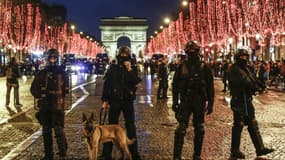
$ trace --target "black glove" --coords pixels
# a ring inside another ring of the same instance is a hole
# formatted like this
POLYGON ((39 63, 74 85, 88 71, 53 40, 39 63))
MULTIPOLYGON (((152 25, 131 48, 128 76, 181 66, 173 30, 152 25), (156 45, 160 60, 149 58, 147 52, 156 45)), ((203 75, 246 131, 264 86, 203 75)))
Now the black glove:
POLYGON ((208 103, 206 110, 207 114, 208 115, 212 113, 213 111, 213 103, 208 103))
POLYGON ((172 108, 173 111, 176 112, 177 112, 178 108, 178 104, 177 103, 173 103, 172 108))
POLYGON ((211 114, 213 112, 213 108, 211 107, 209 108, 207 108, 207 115, 211 114))

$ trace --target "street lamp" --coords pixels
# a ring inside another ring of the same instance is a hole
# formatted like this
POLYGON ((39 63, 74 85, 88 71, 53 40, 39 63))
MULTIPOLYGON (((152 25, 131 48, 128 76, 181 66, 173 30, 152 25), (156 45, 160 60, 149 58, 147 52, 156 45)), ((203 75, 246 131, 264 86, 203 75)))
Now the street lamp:
POLYGON ((161 31, 163 28, 162 24, 160 27, 161 31))
POLYGON ((165 25, 166 24, 169 24, 170 22, 170 18, 166 17, 164 20, 165 25))
POLYGON ((75 25, 71 25, 71 29, 74 30, 75 30, 75 25))
POLYGON ((182 2, 182 6, 185 7, 188 5, 188 1, 187 0, 183 0, 182 2))

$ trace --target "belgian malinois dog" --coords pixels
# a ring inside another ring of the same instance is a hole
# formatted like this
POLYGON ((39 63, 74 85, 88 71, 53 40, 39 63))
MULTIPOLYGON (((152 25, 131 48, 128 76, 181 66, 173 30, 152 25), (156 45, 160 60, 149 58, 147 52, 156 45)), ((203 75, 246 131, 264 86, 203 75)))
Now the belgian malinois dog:
POLYGON ((113 142, 114 146, 115 145, 124 151, 129 159, 132 160, 132 157, 128 147, 128 145, 135 143, 135 139, 130 140, 127 136, 126 133, 125 129, 123 128, 119 125, 96 125, 95 122, 93 112, 89 118, 83 113, 83 124, 82 133, 83 135, 86 139, 88 147, 89 157, 90 160, 97 160, 98 155, 99 145, 102 143, 109 142, 113 142))

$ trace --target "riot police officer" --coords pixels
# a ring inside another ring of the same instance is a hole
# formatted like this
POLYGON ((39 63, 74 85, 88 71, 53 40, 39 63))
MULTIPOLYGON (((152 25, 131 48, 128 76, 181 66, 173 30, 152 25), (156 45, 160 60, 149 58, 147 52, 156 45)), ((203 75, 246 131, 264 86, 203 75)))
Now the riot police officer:
MULTIPOLYGON (((104 79, 102 99, 103 103, 102 107, 105 109, 109 109, 108 116, 109 124, 118 124, 120 114, 122 111, 125 121, 125 127, 127 132, 127 136, 131 139, 135 138, 136 140, 133 144, 129 146, 130 151, 134 160, 139 160, 141 159, 139 155, 138 151, 136 131, 135 120, 135 116, 133 102, 135 100, 137 87, 135 86, 142 80, 137 76, 138 74, 132 69, 131 62, 131 51, 129 47, 123 46, 119 50, 117 57, 117 64, 111 64, 106 73, 104 79)), ((103 159, 108 160, 112 159, 111 155, 112 151, 112 143, 105 143, 103 149, 103 155, 100 157, 103 159)))
POLYGON ((158 74, 159 84, 157 92, 157 99, 167 99, 168 80, 168 72, 166 64, 167 66, 167 58, 163 58, 165 59, 159 59, 158 62, 158 74), (162 90, 162 95, 161 93, 162 90))
POLYGON ((58 65, 58 57, 59 55, 57 49, 51 49, 47 51, 48 58, 47 56, 48 62, 46 68, 40 71, 36 74, 31 86, 30 90, 32 94, 38 101, 39 111, 36 116, 42 126, 45 156, 43 159, 49 160, 53 160, 53 151, 52 128, 54 130, 59 151, 59 156, 63 158, 66 156, 67 148, 67 142, 64 130, 64 96, 68 93, 69 85, 67 73, 58 65))
POLYGON ((247 65, 249 55, 246 49, 239 49, 238 50, 235 56, 235 63, 230 67, 229 72, 229 85, 230 93, 232 97, 231 102, 231 108, 233 112, 233 121, 231 147, 231 158, 234 159, 240 158, 244 159, 245 155, 240 150, 240 144, 241 134, 244 125, 248 125, 248 131, 250 135, 252 141, 255 147, 257 156, 265 155, 274 151, 273 149, 268 148, 264 147, 263 141, 259 129, 258 124, 255 118, 255 111, 254 107, 252 103, 252 97, 257 91, 261 92, 267 87, 261 84, 263 83, 258 82, 256 78, 250 71, 247 65))
POLYGON ((10 97, 11 89, 14 88, 14 104, 16 108, 22 107, 22 104, 20 104, 19 95, 19 84, 18 79, 20 76, 20 75, 17 62, 15 57, 12 57, 11 60, 5 68, 4 71, 4 75, 6 75, 6 80, 7 78, 6 84, 7 88, 6 95, 6 105, 5 105, 8 110, 10 109, 9 106, 10 101, 10 97))
POLYGON ((172 108, 175 113, 175 116, 179 124, 178 125, 175 131, 173 160, 181 160, 181 156, 184 139, 189 122, 189 119, 192 113, 193 114, 194 136, 194 147, 193 160, 201 160, 200 154, 201 156, 202 145, 204 137, 204 115, 206 111, 208 115, 211 114, 213 110, 214 93, 213 74, 209 66, 204 63, 200 61, 200 46, 194 42, 190 40, 185 47, 185 51, 188 57, 176 70, 173 79, 172 87, 173 97, 173 104, 172 108))

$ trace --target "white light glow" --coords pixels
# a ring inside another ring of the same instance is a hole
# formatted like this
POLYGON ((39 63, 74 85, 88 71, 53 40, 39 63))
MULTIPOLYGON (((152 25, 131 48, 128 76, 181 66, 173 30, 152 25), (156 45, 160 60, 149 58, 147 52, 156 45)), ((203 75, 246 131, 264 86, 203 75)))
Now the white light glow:
POLYGON ((43 55, 43 51, 37 50, 31 52, 37 56, 42 56, 43 55))
POLYGON ((168 24, 170 23, 170 18, 165 18, 164 21, 167 25, 168 24))

